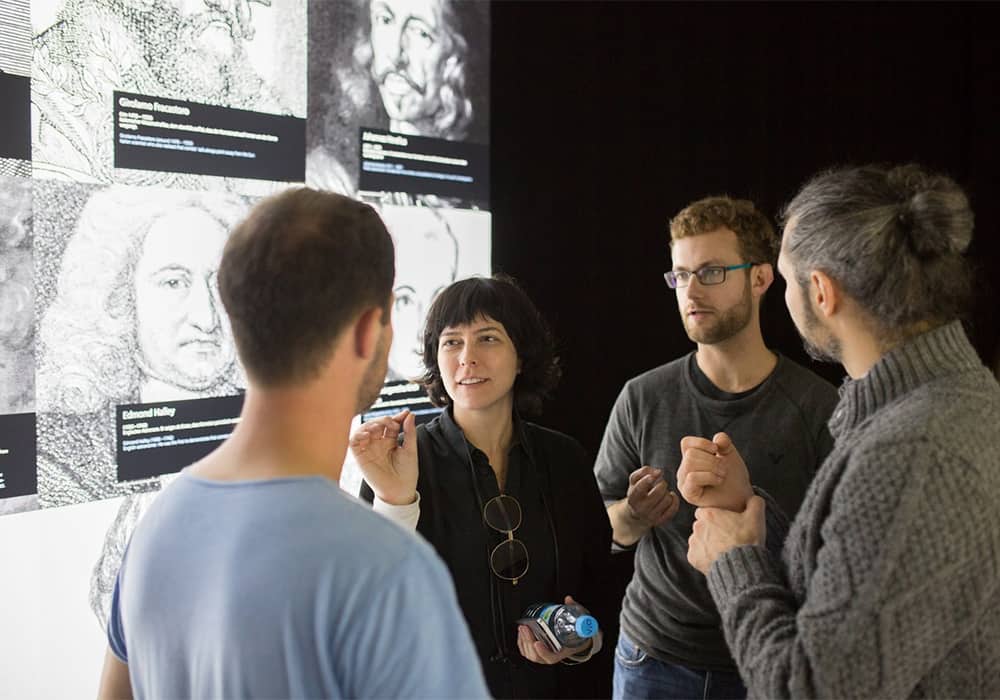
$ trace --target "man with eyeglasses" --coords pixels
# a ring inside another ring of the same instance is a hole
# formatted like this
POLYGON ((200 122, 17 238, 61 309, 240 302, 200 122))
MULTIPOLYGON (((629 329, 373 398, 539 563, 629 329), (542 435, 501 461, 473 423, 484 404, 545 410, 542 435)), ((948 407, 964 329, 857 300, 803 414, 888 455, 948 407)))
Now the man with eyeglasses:
MULTIPOLYGON (((832 447, 826 423, 837 400, 836 390, 820 377, 767 348, 762 337, 759 314, 762 298, 774 280, 774 264, 781 244, 771 225, 750 201, 713 196, 690 204, 670 222, 672 269, 665 274, 666 285, 676 293, 681 319, 688 337, 698 345, 696 351, 638 376, 625 385, 612 412, 594 470, 612 522, 615 550, 636 548, 635 572, 624 597, 614 671, 614 698, 745 697, 746 691, 724 639, 718 613, 703 575, 688 563, 687 553, 695 509, 676 494, 682 436, 711 436, 726 431, 741 447, 753 479, 790 518, 796 513, 815 470, 832 447)), ((737 491, 727 488, 710 505, 742 510, 746 501, 726 497, 737 491)), ((775 551, 781 550, 777 524, 766 544, 775 551)))

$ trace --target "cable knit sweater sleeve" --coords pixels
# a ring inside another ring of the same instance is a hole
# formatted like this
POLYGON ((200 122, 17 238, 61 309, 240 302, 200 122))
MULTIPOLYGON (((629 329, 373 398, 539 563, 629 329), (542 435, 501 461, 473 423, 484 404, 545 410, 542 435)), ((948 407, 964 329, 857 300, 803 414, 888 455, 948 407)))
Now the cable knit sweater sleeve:
MULTIPOLYGON (((731 550, 717 560, 708 575, 709 587, 721 613, 725 635, 752 697, 791 697, 905 697, 913 694, 924 675, 962 644, 975 644, 973 631, 985 608, 995 604, 998 575, 997 515, 990 488, 977 489, 976 484, 995 482, 996 474, 978 474, 976 467, 944 443, 918 438, 909 442, 857 445, 839 456, 836 451, 818 475, 814 490, 793 527, 785 553, 787 568, 763 547, 747 546, 731 550), (786 575, 801 584, 789 586, 786 575)), ((961 685, 944 690, 948 695, 966 696, 961 685)), ((970 647, 968 658, 976 658, 976 649, 970 647)))

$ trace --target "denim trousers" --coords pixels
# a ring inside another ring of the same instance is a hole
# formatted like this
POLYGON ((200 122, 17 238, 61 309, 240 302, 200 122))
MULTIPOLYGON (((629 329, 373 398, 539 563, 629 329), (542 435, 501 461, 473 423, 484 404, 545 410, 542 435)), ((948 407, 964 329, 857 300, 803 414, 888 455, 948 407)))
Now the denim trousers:
POLYGON ((638 698, 682 700, 699 699, 741 699, 746 697, 747 691, 738 674, 725 672, 697 670, 665 662, 650 656, 627 637, 624 632, 620 632, 615 652, 615 664, 613 680, 613 699, 620 700, 638 698))

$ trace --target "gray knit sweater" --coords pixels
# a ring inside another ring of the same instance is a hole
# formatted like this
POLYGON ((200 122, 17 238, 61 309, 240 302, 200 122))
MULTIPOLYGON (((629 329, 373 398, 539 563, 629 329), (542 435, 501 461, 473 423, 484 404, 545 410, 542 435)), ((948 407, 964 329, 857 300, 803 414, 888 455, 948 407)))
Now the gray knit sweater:
POLYGON ((751 696, 767 698, 1000 697, 1000 386, 978 358, 958 321, 915 338, 888 353, 863 378, 845 384, 830 426, 836 445, 813 482, 786 541, 781 562, 761 546, 738 547, 719 558, 708 575, 709 587, 720 611, 727 640, 751 696))

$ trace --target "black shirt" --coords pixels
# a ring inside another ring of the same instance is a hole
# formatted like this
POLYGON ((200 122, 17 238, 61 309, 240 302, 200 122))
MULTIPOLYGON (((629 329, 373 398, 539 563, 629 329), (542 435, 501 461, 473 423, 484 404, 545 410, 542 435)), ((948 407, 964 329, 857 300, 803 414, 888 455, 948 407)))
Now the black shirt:
MULTIPOLYGON (((420 468, 417 487, 422 501, 417 530, 431 543, 447 565, 455 583, 458 599, 481 660, 489 688, 495 697, 570 697, 587 694, 585 664, 578 666, 545 666, 526 661, 517 650, 517 620, 532 603, 560 602, 570 594, 602 621, 602 613, 610 607, 603 584, 610 550, 611 528, 588 460, 582 447, 572 438, 524 421, 515 420, 515 438, 509 454, 505 492, 520 503, 523 521, 513 534, 525 544, 529 559, 528 571, 516 584, 499 578, 490 570, 489 554, 507 535, 491 529, 482 519, 483 504, 500 493, 499 485, 485 454, 469 443, 448 410, 429 423, 418 427, 417 440, 420 468)), ((372 501, 374 493, 363 483, 362 497, 372 501)))

